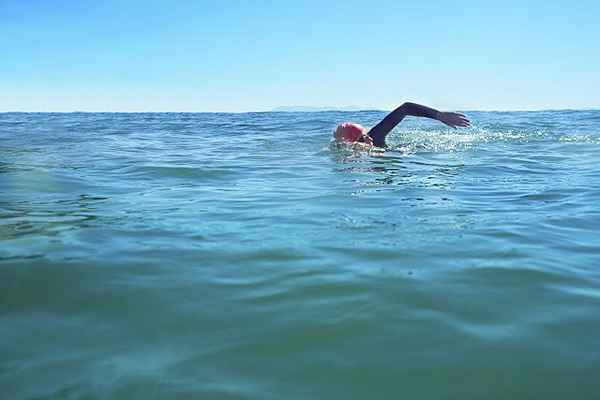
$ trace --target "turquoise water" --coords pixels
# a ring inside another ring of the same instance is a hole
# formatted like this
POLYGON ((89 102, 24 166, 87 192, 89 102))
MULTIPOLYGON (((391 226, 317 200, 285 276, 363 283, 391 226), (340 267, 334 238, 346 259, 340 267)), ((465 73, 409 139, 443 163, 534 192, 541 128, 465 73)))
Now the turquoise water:
POLYGON ((331 131, 339 121, 351 120, 371 127, 385 112, 353 112, 214 114, 121 114, 99 113, 45 114, 0 113, 0 390, 2 399, 367 399, 380 398, 436 399, 599 398, 600 389, 600 111, 507 112, 469 112, 474 127, 456 132, 428 120, 408 119, 391 136, 391 150, 380 156, 330 148, 331 131))

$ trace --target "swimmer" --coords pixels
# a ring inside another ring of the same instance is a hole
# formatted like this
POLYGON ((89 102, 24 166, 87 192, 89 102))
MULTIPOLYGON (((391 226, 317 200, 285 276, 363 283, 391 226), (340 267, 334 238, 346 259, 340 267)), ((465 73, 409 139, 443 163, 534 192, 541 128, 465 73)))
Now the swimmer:
POLYGON ((424 117, 437 120, 453 128, 462 127, 470 127, 470 122, 466 116, 460 113, 448 112, 441 112, 425 106, 414 103, 406 102, 394 110, 375 126, 369 130, 359 124, 347 122, 339 125, 334 132, 334 137, 336 141, 345 143, 356 144, 361 143, 367 147, 375 146, 382 148, 386 148, 385 138, 392 130, 397 125, 407 116, 424 117))

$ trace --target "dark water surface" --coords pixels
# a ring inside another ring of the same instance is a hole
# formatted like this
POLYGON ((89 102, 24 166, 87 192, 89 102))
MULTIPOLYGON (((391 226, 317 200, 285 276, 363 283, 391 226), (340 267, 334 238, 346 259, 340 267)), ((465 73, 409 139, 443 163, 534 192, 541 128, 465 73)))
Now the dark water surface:
POLYGON ((243 114, 122 114, 100 113, 46 114, 0 113, 0 399, 393 399, 600 399, 600 111, 557 111, 553 112, 469 113, 475 127, 454 132, 432 121, 409 119, 391 137, 392 150, 380 156, 330 148, 331 129, 346 119, 372 126, 384 112, 255 113, 243 114))

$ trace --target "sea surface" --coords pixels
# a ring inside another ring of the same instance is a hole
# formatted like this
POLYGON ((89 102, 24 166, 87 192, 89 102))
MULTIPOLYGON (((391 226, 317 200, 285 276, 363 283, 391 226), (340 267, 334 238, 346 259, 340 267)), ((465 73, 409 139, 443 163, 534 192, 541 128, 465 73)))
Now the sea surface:
POLYGON ((382 154, 339 149, 329 143, 338 122, 355 121, 370 127, 386 114, 378 111, 355 112, 191 113, 0 113, 0 399, 600 399, 600 111, 468 112, 473 128, 455 131, 431 120, 408 118, 389 137, 390 149, 382 154))

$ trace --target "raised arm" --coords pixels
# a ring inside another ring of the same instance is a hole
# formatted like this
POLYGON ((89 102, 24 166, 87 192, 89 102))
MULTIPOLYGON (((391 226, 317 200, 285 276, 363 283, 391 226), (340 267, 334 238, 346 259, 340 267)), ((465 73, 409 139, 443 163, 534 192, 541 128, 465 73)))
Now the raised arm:
POLYGON ((398 124, 407 116, 411 116, 424 117, 434 119, 454 128, 458 127, 465 127, 469 126, 469 120, 461 113, 443 112, 418 104, 406 102, 391 112, 381 121, 370 130, 368 134, 373 140, 375 146, 380 147, 385 147, 385 138, 392 130, 398 124))

